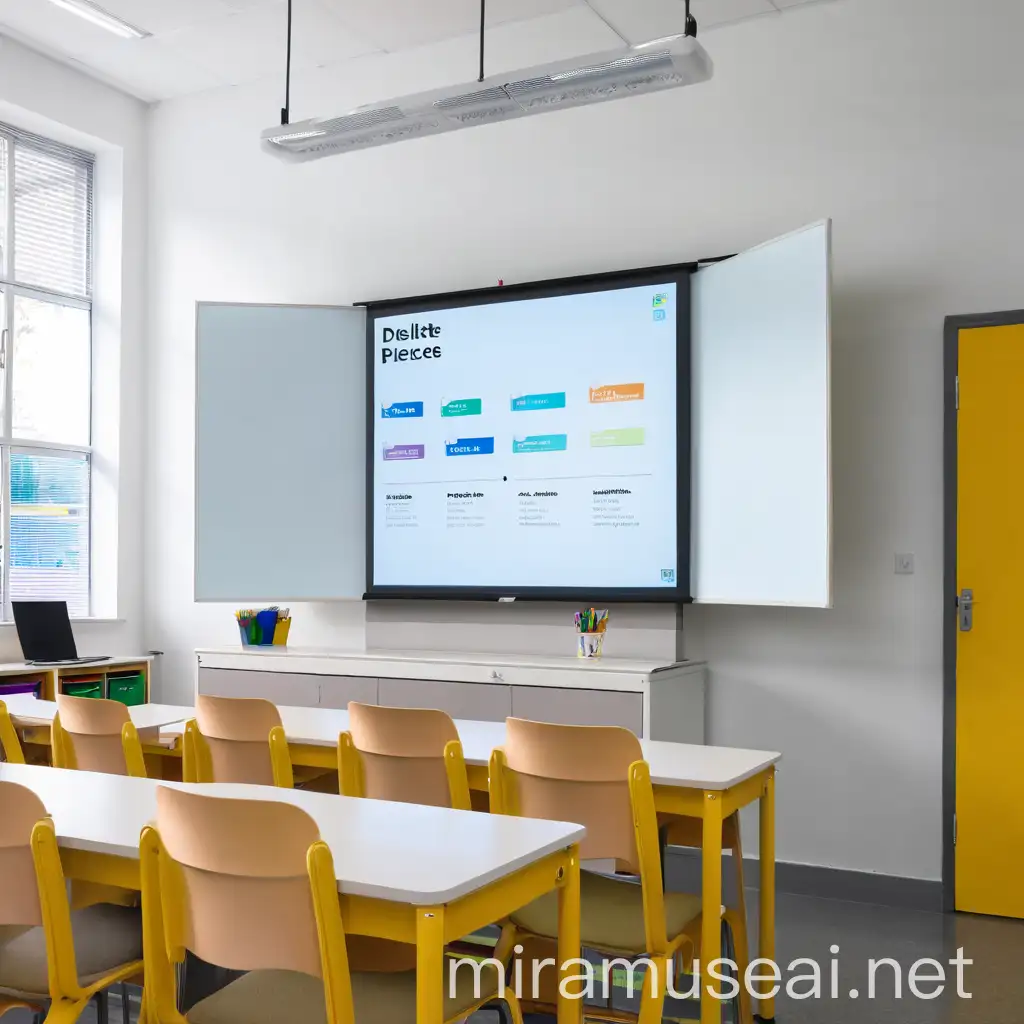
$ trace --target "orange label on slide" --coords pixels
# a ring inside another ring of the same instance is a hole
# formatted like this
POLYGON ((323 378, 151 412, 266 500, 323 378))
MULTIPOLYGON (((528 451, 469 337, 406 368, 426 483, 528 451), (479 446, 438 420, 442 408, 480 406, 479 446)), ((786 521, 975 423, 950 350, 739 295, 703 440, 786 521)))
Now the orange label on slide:
POLYGON ((641 383, 627 383, 623 384, 608 385, 589 389, 589 399, 591 403, 599 403, 643 400, 645 384, 641 383))

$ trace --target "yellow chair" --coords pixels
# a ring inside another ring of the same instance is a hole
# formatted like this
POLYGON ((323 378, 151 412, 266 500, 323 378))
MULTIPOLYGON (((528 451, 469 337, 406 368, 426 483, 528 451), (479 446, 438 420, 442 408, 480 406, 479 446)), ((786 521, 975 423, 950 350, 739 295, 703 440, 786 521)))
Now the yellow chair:
MULTIPOLYGON (((646 1024, 662 1020, 668 978, 672 978, 679 961, 699 951, 702 905, 699 896, 664 892, 657 817, 650 774, 635 734, 622 728, 565 726, 508 719, 505 746, 492 752, 489 785, 492 812, 582 823, 588 831, 580 846, 582 861, 613 861, 617 869, 640 879, 583 871, 581 875, 581 940, 584 948, 631 960, 648 957, 657 969, 645 971, 639 1020, 646 1024)), ((513 913, 498 944, 504 952, 516 942, 548 942, 557 936, 557 901, 550 894, 513 913)), ((719 916, 722 908, 714 907, 709 912, 719 916)))
POLYGON ((196 718, 186 723, 183 741, 183 780, 189 783, 229 782, 293 788, 293 773, 287 741, 278 710, 271 702, 261 699, 216 697, 201 695, 197 699, 196 718))
MULTIPOLYGON (((157 823, 142 830, 140 849, 147 989, 148 1024, 280 1024, 286 1020, 310 1024, 414 1024, 416 1017, 416 973, 351 973, 331 851, 320 838, 316 824, 302 809, 286 803, 227 799, 161 787, 157 791, 157 823), (225 969, 250 972, 193 1006, 184 1016, 176 1009, 174 964, 182 962, 186 951, 225 969)), ((517 1002, 492 970, 480 974, 491 985, 475 999, 471 972, 456 972, 456 993, 445 992, 445 1021, 460 1021, 490 1002, 506 1000, 515 1024, 523 1024, 517 1002)))
POLYGON ((25 760, 18 736, 4 702, 0 700, 0 761, 6 761, 12 763, 24 764, 25 760))
POLYGON ((453 721, 444 711, 383 707, 350 702, 348 706, 350 729, 339 736, 339 787, 342 795, 471 810, 470 791, 461 743, 453 721))
POLYGON ((70 1024, 78 1019, 91 999, 142 971, 142 935, 140 911, 118 906, 98 905, 71 911, 53 823, 40 800, 31 790, 11 782, 0 782, 0 1015, 19 1005, 38 1013, 48 1000, 47 1024, 70 1024))
POLYGON ((54 767, 145 778, 147 773, 139 735, 126 706, 121 702, 57 694, 58 713, 54 716, 51 733, 54 767))

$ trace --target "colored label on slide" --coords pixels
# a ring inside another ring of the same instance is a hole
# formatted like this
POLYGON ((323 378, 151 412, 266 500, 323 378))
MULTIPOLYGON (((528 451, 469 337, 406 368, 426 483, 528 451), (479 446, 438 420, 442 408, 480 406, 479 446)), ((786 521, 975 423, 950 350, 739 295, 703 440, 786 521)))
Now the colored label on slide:
POLYGON ((567 451, 567 434, 548 434, 546 435, 533 435, 521 438, 514 438, 512 448, 514 454, 563 451, 567 451))
POLYGON ((417 402, 398 402, 386 406, 382 405, 381 410, 381 417, 385 419, 412 418, 419 418, 423 417, 423 401, 417 402))
POLYGON ((607 385, 589 389, 589 399, 591 403, 601 403, 631 401, 642 401, 645 396, 645 383, 627 383, 621 384, 607 385))
POLYGON ((512 412, 523 411, 530 411, 548 409, 562 409, 566 407, 566 393, 562 392, 552 393, 525 395, 511 398, 511 408, 512 412))
POLYGON ((478 398, 455 400, 442 403, 441 414, 442 418, 477 415, 481 415, 482 411, 482 400, 478 398))
POLYGON ((490 437, 462 438, 455 441, 445 441, 446 456, 485 455, 494 454, 494 436, 490 437))
POLYGON ((421 460, 425 458, 425 445, 420 444, 418 445, 385 445, 383 451, 383 457, 384 461, 392 461, 421 460))
POLYGON ((645 428, 618 428, 592 432, 590 436, 590 444, 592 448, 627 446, 640 446, 645 444, 645 428))

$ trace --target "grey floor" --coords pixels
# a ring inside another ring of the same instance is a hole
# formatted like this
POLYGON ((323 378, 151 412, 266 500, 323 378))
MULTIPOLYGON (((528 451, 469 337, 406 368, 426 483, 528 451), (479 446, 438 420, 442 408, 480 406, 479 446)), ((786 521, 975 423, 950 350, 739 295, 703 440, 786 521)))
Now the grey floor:
MULTIPOLYGON (((811 957, 822 965, 827 997, 831 945, 839 945, 840 992, 858 989, 861 997, 798 1001, 780 995, 775 1008, 778 1024, 1022 1024, 1024 1020, 1024 922, 964 916, 946 916, 810 898, 779 895, 777 911, 777 960, 783 967, 797 957, 811 957), (914 962, 925 957, 947 962, 960 946, 975 964, 965 969, 965 988, 974 998, 960 1001, 952 988, 938 1000, 925 1002, 914 998, 907 992, 906 973, 914 962), (866 999, 868 960, 887 957, 900 962, 904 972, 904 998, 896 1000, 890 974, 880 970, 875 1000, 866 999)), ((3 1018, 3 1024, 29 1024, 29 1016, 15 1012, 3 1018)), ((111 1024, 121 1024, 121 1005, 112 997, 110 1011, 111 1024)), ((496 1015, 482 1012, 472 1024, 496 1024, 496 1015)), ((535 1018, 529 1024, 548 1024, 548 1018, 535 1018)), ((96 1024, 92 1011, 81 1020, 96 1024)))

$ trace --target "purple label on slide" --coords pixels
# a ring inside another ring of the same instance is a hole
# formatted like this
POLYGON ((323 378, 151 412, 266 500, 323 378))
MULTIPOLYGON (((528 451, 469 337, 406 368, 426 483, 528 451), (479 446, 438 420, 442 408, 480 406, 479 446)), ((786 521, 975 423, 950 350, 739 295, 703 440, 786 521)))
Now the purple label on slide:
POLYGON ((425 458, 425 445, 420 444, 418 445, 395 445, 389 446, 385 445, 383 451, 383 457, 384 461, 408 460, 419 460, 425 458))

